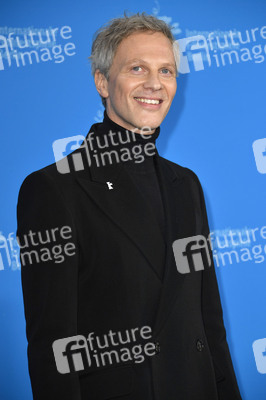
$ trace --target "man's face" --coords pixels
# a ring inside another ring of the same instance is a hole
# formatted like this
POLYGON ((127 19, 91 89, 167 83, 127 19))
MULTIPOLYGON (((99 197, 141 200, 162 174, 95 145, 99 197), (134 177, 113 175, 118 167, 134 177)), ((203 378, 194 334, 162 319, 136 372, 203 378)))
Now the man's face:
POLYGON ((176 91, 176 71, 175 62, 172 44, 168 38, 160 32, 138 32, 134 33, 122 40, 116 51, 111 68, 110 68, 108 81, 97 71, 95 77, 95 82, 99 92, 102 96, 106 98, 106 110, 109 117, 116 123, 129 130, 136 128, 150 127, 152 131, 161 124, 168 112, 176 91))

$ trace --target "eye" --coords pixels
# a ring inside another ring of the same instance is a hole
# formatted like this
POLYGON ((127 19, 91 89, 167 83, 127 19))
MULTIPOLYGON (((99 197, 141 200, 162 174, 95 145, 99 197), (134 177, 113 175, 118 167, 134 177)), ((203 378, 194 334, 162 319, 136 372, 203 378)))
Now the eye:
POLYGON ((133 68, 132 66, 132 70, 136 72, 140 72, 142 68, 143 67, 138 66, 134 66, 133 68))
POLYGON ((168 75, 172 74, 172 71, 167 68, 163 68, 161 71, 164 73, 162 74, 167 74, 168 75))

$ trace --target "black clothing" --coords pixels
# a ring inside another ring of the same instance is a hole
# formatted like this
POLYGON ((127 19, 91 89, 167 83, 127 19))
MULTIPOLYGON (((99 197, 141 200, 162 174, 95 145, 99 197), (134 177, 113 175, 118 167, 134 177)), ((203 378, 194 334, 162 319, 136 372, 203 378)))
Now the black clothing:
POLYGON ((122 161, 123 165, 141 193, 157 220, 163 235, 165 232, 165 219, 160 187, 158 180, 158 173, 156 171, 154 155, 158 153, 156 146, 156 140, 160 133, 160 127, 156 128, 155 132, 150 135, 143 135, 136 133, 135 134, 112 121, 108 116, 105 110, 103 122, 101 129, 94 131, 99 138, 99 142, 103 144, 104 141, 100 139, 106 132, 119 132, 119 140, 116 141, 114 146, 109 140, 108 147, 100 149, 96 142, 94 146, 98 154, 102 151, 110 151, 114 150, 119 151, 123 148, 127 148, 132 155, 135 146, 141 146, 142 150, 142 159, 122 161), (154 151, 147 153, 144 150, 147 143, 154 145, 154 151))
MULTIPOLYGON (((154 159, 165 213, 159 217, 160 226, 165 219, 165 235, 153 215, 160 212, 160 201, 157 196, 158 191, 152 171, 152 186, 145 192, 148 186, 140 175, 124 165, 125 152, 116 163, 107 163, 108 158, 90 150, 91 158, 83 168, 79 158, 87 158, 85 145, 80 147, 60 164, 71 166, 70 171, 59 172, 59 164, 54 164, 35 172, 27 177, 21 186, 18 203, 18 236, 53 229, 57 244, 64 250, 64 259, 60 261, 54 241, 45 245, 31 246, 28 251, 36 251, 26 256, 21 249, 22 281, 27 333, 29 369, 34 400, 105 400, 109 399, 140 400, 241 400, 227 344, 222 311, 213 261, 210 268, 185 274, 179 273, 171 245, 177 240, 200 235, 207 239, 209 230, 202 188, 195 173, 155 154, 154 159), (138 362, 136 356, 105 365, 97 364, 97 352, 89 350, 89 334, 100 337, 109 332, 124 332, 133 328, 139 332, 142 327, 150 327, 152 331, 150 342, 155 344, 153 356, 147 356, 143 362, 138 362), (82 369, 86 354, 89 368, 82 369), (78 159, 80 167, 75 170, 73 166, 78 159), (96 166, 103 159, 105 166, 96 166), (73 248, 70 252, 66 242, 73 248), (32 262, 22 263, 31 258, 32 262)), ((88 142, 91 132, 107 134, 103 124, 95 124, 86 138, 88 142)))

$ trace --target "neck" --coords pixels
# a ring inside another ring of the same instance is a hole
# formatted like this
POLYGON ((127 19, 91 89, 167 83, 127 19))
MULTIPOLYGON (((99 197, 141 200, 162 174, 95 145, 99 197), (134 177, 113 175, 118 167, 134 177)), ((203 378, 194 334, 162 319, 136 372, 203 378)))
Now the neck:
POLYGON ((150 130, 142 128, 133 128, 132 130, 128 129, 117 123, 110 117, 109 116, 106 110, 104 112, 104 118, 103 123, 112 126, 113 130, 116 131, 125 132, 129 132, 133 135, 136 134, 136 136, 139 135, 146 137, 152 135, 155 141, 159 135, 160 131, 160 127, 150 130))
POLYGON ((110 119, 105 110, 103 122, 99 124, 95 124, 93 132, 90 132, 87 138, 88 146, 94 160, 98 166, 103 166, 116 163, 131 162, 138 164, 154 156, 157 152, 156 146, 155 142, 160 132, 160 127, 156 128, 154 134, 140 134, 126 129, 110 119))
MULTIPOLYGON (((146 135, 152 135, 156 130, 156 128, 152 128, 148 126, 139 127, 135 126, 135 128, 132 124, 131 128, 126 128, 128 127, 123 126, 123 120, 121 120, 121 124, 116 120, 120 118, 118 117, 113 113, 109 111, 105 110, 104 114, 104 118, 108 118, 111 122, 121 129, 121 128, 126 130, 132 132, 139 134, 146 135)), ((125 124, 128 125, 128 123, 125 124)))

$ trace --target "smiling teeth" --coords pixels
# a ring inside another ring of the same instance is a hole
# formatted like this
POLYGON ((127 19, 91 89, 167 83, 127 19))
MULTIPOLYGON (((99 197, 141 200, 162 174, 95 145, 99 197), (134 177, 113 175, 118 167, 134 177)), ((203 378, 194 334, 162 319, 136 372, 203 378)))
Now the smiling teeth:
POLYGON ((152 104, 159 104, 159 100, 144 99, 142 98, 137 98, 135 99, 143 103, 152 104))

